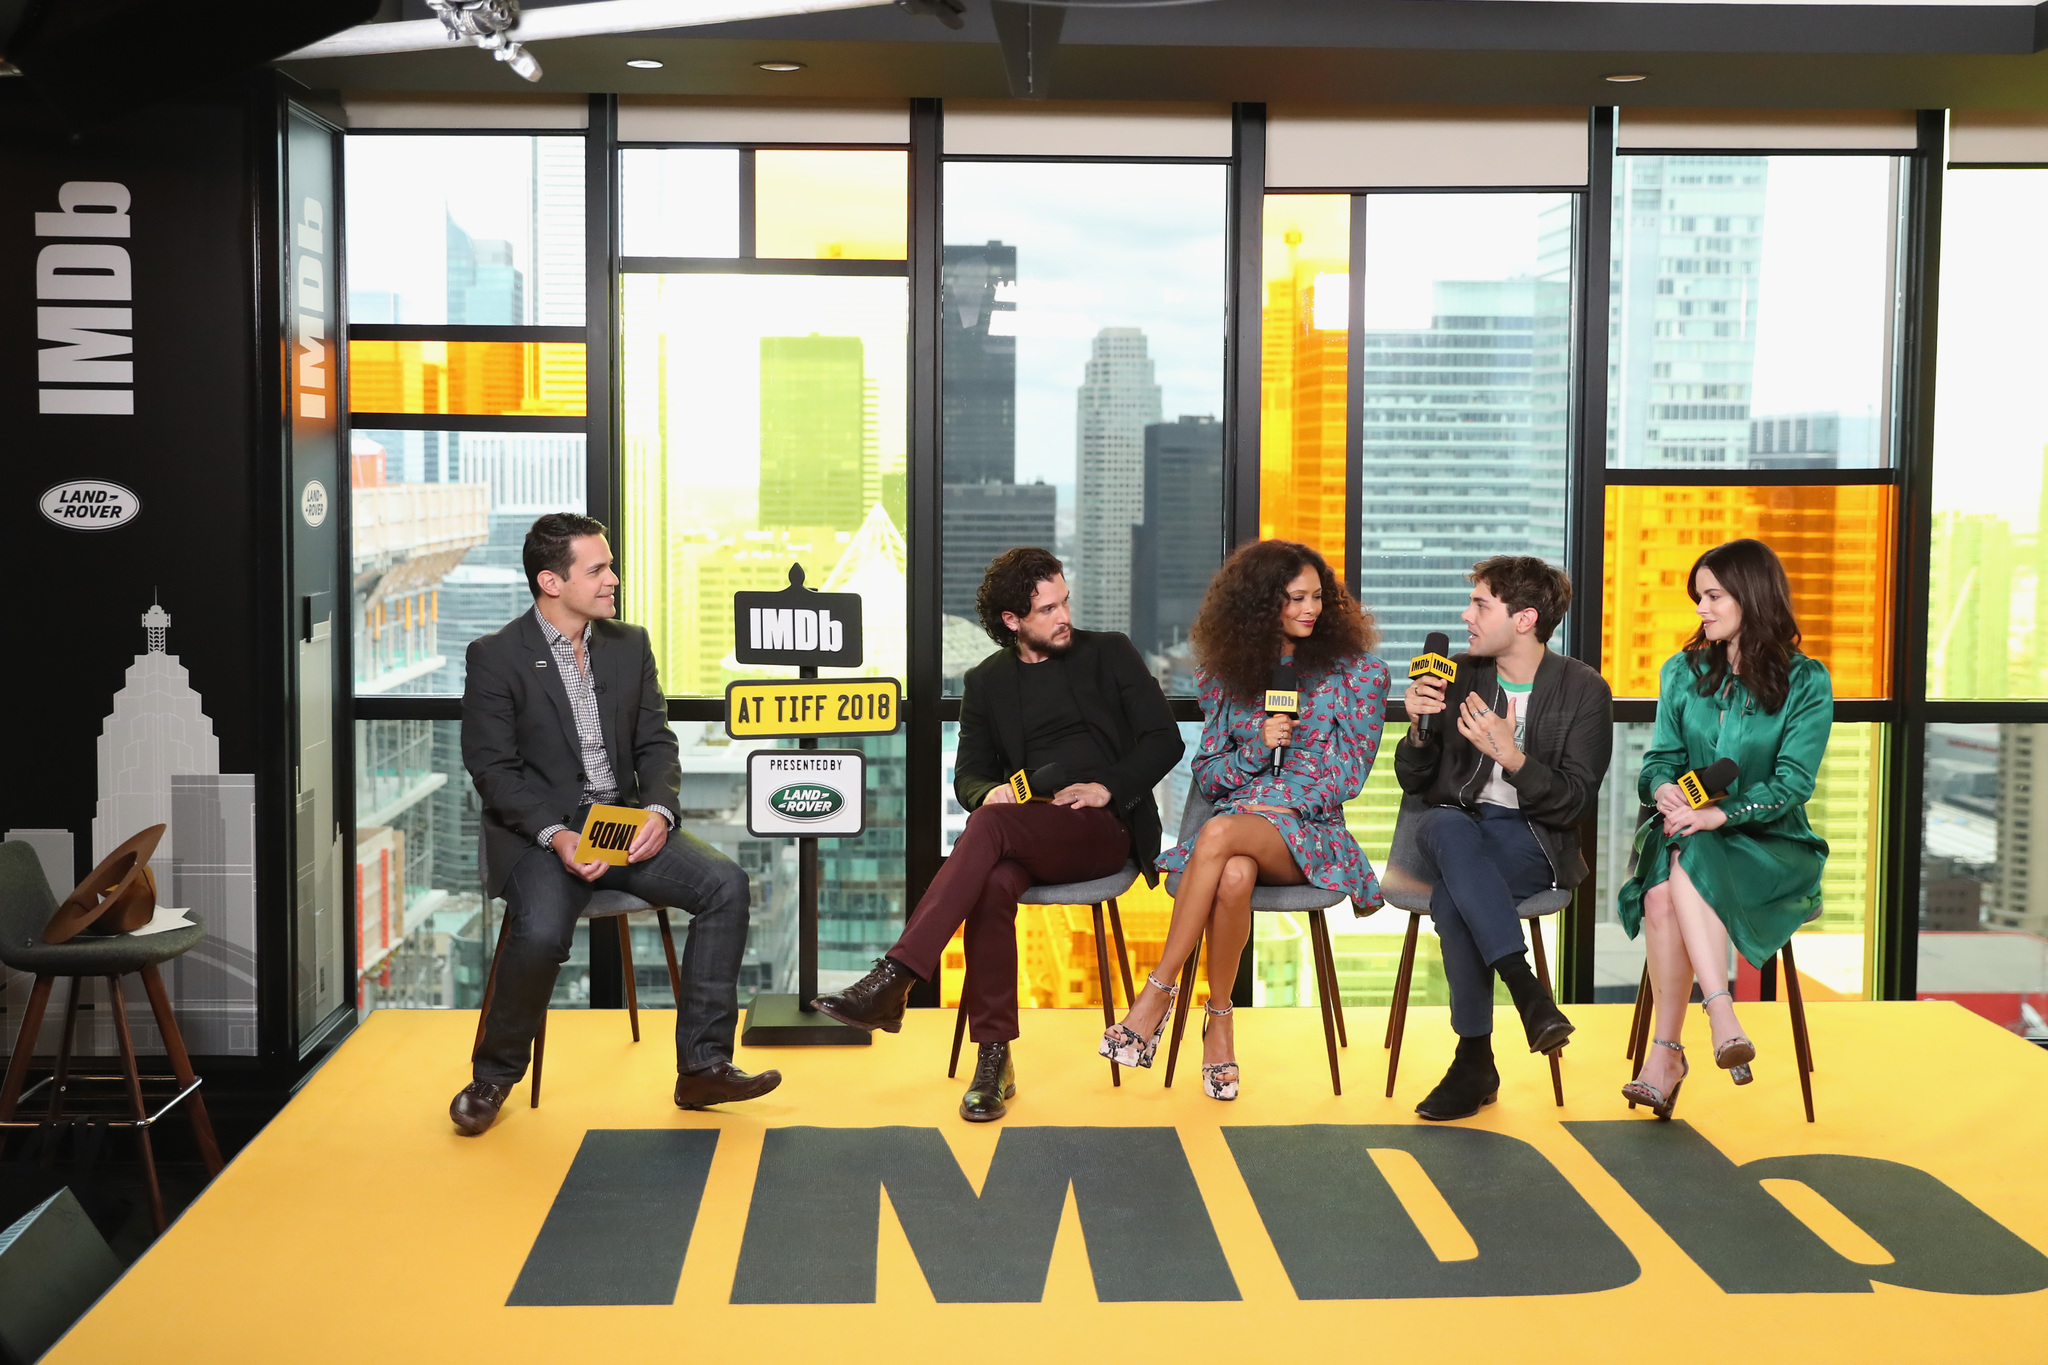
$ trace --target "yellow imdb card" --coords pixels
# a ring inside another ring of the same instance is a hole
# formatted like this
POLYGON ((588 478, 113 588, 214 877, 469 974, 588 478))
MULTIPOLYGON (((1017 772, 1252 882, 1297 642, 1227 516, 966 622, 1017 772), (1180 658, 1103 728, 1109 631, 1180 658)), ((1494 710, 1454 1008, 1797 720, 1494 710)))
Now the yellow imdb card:
POLYGON ((615 865, 625 865, 628 861, 628 851, 641 828, 655 814, 649 810, 599 804, 591 808, 574 855, 577 862, 601 861, 615 865))

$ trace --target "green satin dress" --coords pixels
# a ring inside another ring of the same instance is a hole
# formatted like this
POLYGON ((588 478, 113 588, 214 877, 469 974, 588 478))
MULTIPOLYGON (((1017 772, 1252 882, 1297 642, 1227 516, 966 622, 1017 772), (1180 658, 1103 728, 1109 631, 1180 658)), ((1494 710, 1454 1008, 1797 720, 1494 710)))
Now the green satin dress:
POLYGON ((1632 938, 1639 934, 1644 893, 1669 878, 1669 850, 1676 849, 1690 879, 1721 917, 1738 952, 1759 968, 1818 910, 1828 845, 1810 827, 1804 808, 1814 789, 1834 718, 1831 682, 1825 666, 1808 656, 1794 655, 1786 702, 1776 714, 1767 714, 1739 678, 1730 679, 1715 696, 1702 696, 1683 652, 1663 665, 1655 732, 1640 775, 1639 793, 1644 805, 1654 804, 1653 792, 1682 773, 1724 757, 1736 760, 1741 774, 1721 805, 1728 818, 1724 826, 1687 836, 1665 836, 1660 816, 1645 821, 1635 836, 1634 873, 1618 893, 1618 917, 1632 938))

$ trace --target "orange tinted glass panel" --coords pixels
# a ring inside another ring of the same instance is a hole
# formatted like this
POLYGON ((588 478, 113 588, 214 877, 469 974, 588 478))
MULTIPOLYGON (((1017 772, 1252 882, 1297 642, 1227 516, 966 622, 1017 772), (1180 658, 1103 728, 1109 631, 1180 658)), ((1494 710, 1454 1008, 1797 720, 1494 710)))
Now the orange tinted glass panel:
POLYGON ((1806 652, 1828 665, 1838 699, 1886 696, 1889 670, 1895 489, 1887 485, 1788 487, 1609 486, 1606 491, 1606 537, 1602 639, 1602 669, 1618 697, 1654 697, 1662 664, 1690 637, 1698 624, 1685 583, 1692 564, 1706 549, 1729 540, 1751 536, 1771 546, 1785 563, 1806 652))
POLYGON ((1350 195, 1268 195, 1264 207, 1261 422, 1260 427, 1260 536, 1301 541, 1319 550, 1341 576, 1345 571, 1345 545, 1350 195))
POLYGON ((586 411, 585 347, 579 343, 357 341, 350 342, 350 404, 352 412, 526 416, 584 416, 586 411))
POLYGON ((764 151, 756 153, 756 256, 763 258, 903 260, 907 258, 908 153, 888 151, 764 151))

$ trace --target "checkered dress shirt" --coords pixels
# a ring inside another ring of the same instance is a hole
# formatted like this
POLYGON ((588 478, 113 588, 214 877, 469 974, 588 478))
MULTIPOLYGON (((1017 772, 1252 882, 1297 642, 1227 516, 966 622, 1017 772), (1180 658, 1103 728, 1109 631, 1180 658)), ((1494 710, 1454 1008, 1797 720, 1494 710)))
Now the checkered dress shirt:
MULTIPOLYGON (((579 738, 585 779, 581 800, 586 805, 615 802, 621 790, 606 750, 593 679, 586 668, 578 664, 576 642, 553 626, 536 606, 532 612, 547 642, 566 691, 579 738)), ((550 847, 554 836, 569 827, 558 823, 543 829, 536 839, 542 847, 550 847)), ((647 807, 661 814, 673 826, 676 818, 667 808, 656 805, 647 807)), ((587 621, 582 640, 587 661, 591 627, 587 621)))

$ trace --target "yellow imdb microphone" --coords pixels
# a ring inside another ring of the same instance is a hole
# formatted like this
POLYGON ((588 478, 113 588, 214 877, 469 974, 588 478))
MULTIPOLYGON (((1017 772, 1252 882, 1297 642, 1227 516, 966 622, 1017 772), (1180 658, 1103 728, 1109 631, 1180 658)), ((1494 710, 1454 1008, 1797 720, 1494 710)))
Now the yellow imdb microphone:
POLYGON ((1007 783, 1017 804, 1048 803, 1054 794, 1068 784, 1060 764, 1047 764, 1032 775, 1021 768, 1010 776, 1007 783))
MULTIPOLYGON (((1264 698, 1264 710, 1269 716, 1282 714, 1298 719, 1300 712, 1300 698, 1295 670, 1284 664, 1278 664, 1273 670, 1264 698)), ((1282 770, 1288 747, 1283 745, 1273 749, 1271 771, 1277 774, 1282 770)))
POLYGON ((1682 772, 1675 781, 1691 809, 1701 809, 1726 797, 1729 789, 1739 777, 1739 765, 1732 759, 1723 757, 1703 768, 1682 772))
MULTIPOLYGON (((1447 686, 1456 681, 1457 665, 1448 655, 1449 643, 1447 634, 1443 632, 1431 632, 1425 637, 1424 652, 1411 658, 1409 677, 1411 681, 1425 677, 1433 677, 1442 680, 1447 686)), ((1431 714, 1416 718, 1414 725, 1417 732, 1425 738, 1432 732, 1435 715, 1431 714)))

